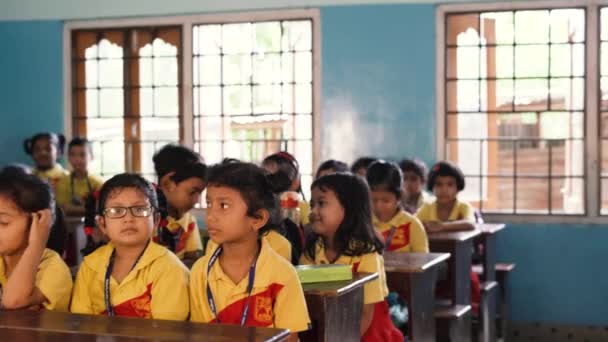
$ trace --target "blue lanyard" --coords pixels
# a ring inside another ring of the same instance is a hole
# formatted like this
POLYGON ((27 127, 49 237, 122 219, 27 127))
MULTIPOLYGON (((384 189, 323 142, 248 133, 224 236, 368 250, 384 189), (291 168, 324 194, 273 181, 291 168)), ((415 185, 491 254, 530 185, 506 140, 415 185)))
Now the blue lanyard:
POLYGON ((395 226, 391 226, 391 228, 387 237, 385 245, 385 250, 388 251, 389 251, 390 246, 392 242, 392 241, 396 228, 395 226))
MULTIPOLYGON (((213 265, 217 260, 222 251, 222 246, 220 245, 211 256, 208 266, 207 275, 207 286, 206 288, 208 303, 214 316, 215 316, 217 323, 221 323, 218 315, 215 303, 212 292, 209 285, 209 275, 213 265)), ((253 287, 255 275, 255 271, 259 252, 258 252, 250 268, 249 272, 249 276, 247 288, 247 297, 246 302, 241 318, 240 325, 243 326, 245 325, 248 313, 249 307, 250 298, 253 287)))
MULTIPOLYGON (((111 304, 110 293, 110 279, 113 268, 114 261, 115 257, 115 248, 112 252, 106 272, 104 282, 104 288, 106 311, 108 316, 114 316, 115 314, 113 308, 111 304)), ((141 253, 135 261, 131 269, 131 271, 133 270, 143 255, 148 246, 149 240, 141 253)))

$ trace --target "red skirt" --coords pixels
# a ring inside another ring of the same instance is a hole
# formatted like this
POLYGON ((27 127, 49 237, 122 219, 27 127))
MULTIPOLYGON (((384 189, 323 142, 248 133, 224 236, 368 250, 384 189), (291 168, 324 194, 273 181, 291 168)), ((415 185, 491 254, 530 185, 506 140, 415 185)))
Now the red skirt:
POLYGON ((374 313, 371 324, 361 339, 362 342, 404 342, 404 335, 395 327, 390 318, 388 302, 385 300, 375 304, 374 313))

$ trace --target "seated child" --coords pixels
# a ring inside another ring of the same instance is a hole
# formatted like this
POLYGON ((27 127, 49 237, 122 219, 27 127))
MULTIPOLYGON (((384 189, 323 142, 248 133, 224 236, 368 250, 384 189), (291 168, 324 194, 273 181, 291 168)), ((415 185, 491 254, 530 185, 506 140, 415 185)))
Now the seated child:
POLYGON ((20 309, 25 308, 67 311, 71 296, 72 282, 70 271, 57 252, 45 248, 53 220, 55 203, 50 186, 35 176, 29 174, 4 170, 0 175, 0 258, 0 309, 20 309))
POLYGON ((31 156, 34 162, 35 166, 33 174, 38 177, 49 182, 54 190, 61 178, 67 174, 67 171, 57 162, 63 153, 65 143, 65 139, 64 135, 48 132, 36 134, 24 141, 24 149, 26 153, 31 156))
POLYGON ((160 219, 156 193, 152 185, 140 176, 132 174, 119 174, 108 180, 102 187, 99 195, 97 225, 109 239, 109 243, 85 257, 77 274, 70 312, 84 314, 134 317, 171 320, 187 320, 189 312, 188 270, 178 258, 164 247, 151 241, 152 234, 160 219))
POLYGON ((312 185, 311 215, 312 233, 307 236, 304 254, 301 259, 301 264, 336 264, 351 265, 354 272, 378 273, 380 277, 364 285, 364 294, 360 333, 363 341, 377 341, 400 342, 404 341, 403 335, 391 322, 388 305, 386 299, 388 292, 382 254, 384 245, 375 233, 372 224, 369 189, 362 177, 344 173, 337 173, 319 178, 312 185))
POLYGON ((270 228, 276 225, 277 198, 272 190, 275 186, 261 168, 253 164, 237 162, 217 165, 212 168, 208 178, 206 224, 210 238, 214 243, 214 247, 193 265, 190 285, 191 305, 191 321, 196 322, 234 324, 246 326, 271 327, 289 329, 292 334, 289 341, 297 341, 297 333, 308 329, 310 322, 302 288, 294 267, 286 260, 277 254, 262 237, 270 228))
POLYGON ((85 216, 85 202, 88 196, 101 187, 103 180, 98 176, 89 173, 88 164, 92 156, 92 147, 89 141, 84 138, 74 138, 68 145, 68 160, 73 170, 67 175, 62 177, 58 182, 56 191, 57 201, 58 205, 62 207, 67 216, 85 216))
POLYGON ((417 159, 413 160, 407 159, 403 159, 399 164, 403 174, 403 195, 401 202, 403 209, 412 214, 415 214, 418 209, 426 202, 430 201, 429 195, 423 190, 426 180, 427 168, 423 161, 417 159))

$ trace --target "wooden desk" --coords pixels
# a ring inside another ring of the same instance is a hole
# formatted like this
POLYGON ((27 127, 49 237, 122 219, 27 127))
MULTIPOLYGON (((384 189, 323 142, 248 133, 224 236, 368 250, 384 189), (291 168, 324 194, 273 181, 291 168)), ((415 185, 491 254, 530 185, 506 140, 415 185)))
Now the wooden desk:
MULTIPOLYGON (((222 342, 227 341, 284 341, 290 336, 287 330, 265 328, 241 327, 236 325, 206 324, 158 320, 149 320, 137 318, 115 317, 84 315, 44 311, 25 311, 0 311, 0 329, 16 331, 10 334, 17 335, 48 337, 52 341, 63 334, 71 334, 95 336, 104 336, 112 338, 118 338, 118 341, 130 341, 134 339, 173 341, 182 340, 222 342), (29 333, 21 331, 34 331, 29 333)), ((89 336, 83 336, 84 341, 88 340, 89 336)))
POLYGON ((312 329, 306 332, 300 333, 300 340, 305 341, 334 341, 338 338, 341 342, 346 341, 360 341, 360 323, 363 304, 363 284, 378 278, 378 274, 355 273, 352 280, 344 281, 302 284, 312 325, 312 329))
POLYGON ((396 291, 406 299, 409 313, 408 328, 410 339, 417 342, 436 341, 434 309, 435 311, 435 287, 437 276, 438 265, 450 257, 449 253, 416 253, 386 252, 384 256, 385 268, 389 289, 396 291))
POLYGON ((483 245, 482 265, 483 269, 480 278, 481 281, 495 281, 496 277, 495 266, 497 261, 496 242, 496 234, 505 228, 506 224, 494 224, 486 223, 484 224, 476 224, 476 228, 481 231, 481 236, 476 237, 475 241, 483 245))
POLYGON ((471 301, 470 291, 470 281, 471 263, 473 244, 473 240, 482 233, 479 229, 469 231, 433 233, 428 234, 430 248, 431 252, 444 253, 450 253, 452 257, 448 260, 449 270, 449 296, 453 305, 459 304, 462 305, 470 305, 471 301))

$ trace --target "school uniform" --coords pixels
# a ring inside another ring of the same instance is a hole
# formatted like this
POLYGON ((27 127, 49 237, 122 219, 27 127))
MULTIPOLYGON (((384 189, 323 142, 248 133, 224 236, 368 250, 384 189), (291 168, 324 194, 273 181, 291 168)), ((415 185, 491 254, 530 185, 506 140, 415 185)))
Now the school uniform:
POLYGON ((189 311, 188 277, 189 271, 177 257, 163 246, 150 242, 130 273, 119 284, 112 276, 107 274, 114 250, 114 246, 110 243, 98 249, 84 259, 77 274, 71 306, 71 312, 75 313, 101 315, 110 315, 156 319, 175 320, 187 320, 189 311), (106 302, 109 294, 109 308, 106 302), (106 287, 106 277, 109 283, 106 287))
POLYGON ((421 222, 414 216, 403 210, 400 210, 389 222, 382 222, 377 217, 373 216, 373 226, 383 235, 387 251, 404 252, 415 252, 428 253, 429 251, 427 234, 421 222))
POLYGON ((100 189, 103 183, 103 179, 98 176, 89 174, 83 179, 76 178, 72 173, 64 176, 58 181, 56 189, 56 200, 59 205, 62 206, 72 203, 73 204, 83 204, 86 202, 86 198, 92 193, 100 189))
MULTIPOLYGON (((45 249, 42 256, 35 279, 35 285, 45 297, 45 301, 42 303, 41 308, 48 310, 67 312, 68 310, 73 284, 70 270, 58 254, 54 251, 49 249, 45 249)), ((4 262, 0 262, 0 290, 5 287, 8 280, 6 273, 4 262)))
MULTIPOLYGON (((475 209, 467 202, 456 199, 456 201, 447 221, 454 221, 465 220, 474 223, 475 221, 475 209)), ((420 207, 416 213, 416 217, 422 222, 440 222, 437 212, 437 200, 427 203, 420 207)))
POLYGON ((161 221, 158 227, 154 230, 153 241, 167 247, 182 260, 187 252, 203 251, 203 246, 196 218, 193 214, 187 212, 179 219, 174 219, 173 217, 169 216, 161 221))
POLYGON ((60 163, 56 163, 54 167, 48 170, 43 171, 38 169, 34 169, 31 173, 41 179, 46 181, 55 189, 60 179, 67 175, 68 173, 62 166, 60 163))
MULTIPOLYGON (((275 230, 269 230, 266 234, 262 236, 261 240, 266 242, 274 252, 286 259, 287 261, 291 262, 292 248, 291 243, 282 235, 275 230)), ((217 243, 210 239, 207 243, 205 255, 209 255, 217 246, 217 243)))
POLYGON ((262 239, 259 253, 247 276, 236 284, 226 275, 219 262, 220 246, 214 245, 206 255, 195 263, 192 269, 190 285, 191 303, 191 322, 238 324, 246 326, 269 327, 288 329, 293 333, 309 330, 310 320, 301 284, 294 268, 284 257, 278 255, 270 246, 267 240, 262 239))
MULTIPOLYGON (((388 293, 383 257, 378 252, 364 254, 359 256, 351 256, 341 255, 333 264, 352 265, 353 272, 372 273, 378 273, 379 277, 372 281, 364 284, 364 304, 375 304, 373 318, 370 326, 362 337, 361 341, 387 341, 391 342, 396 341, 402 342, 404 338, 402 334, 393 324, 390 318, 388 304, 386 300, 388 293)), ((316 244, 314 261, 305 252, 300 259, 300 264, 305 265, 317 265, 330 264, 325 254, 325 249, 322 239, 319 239, 316 244)))

